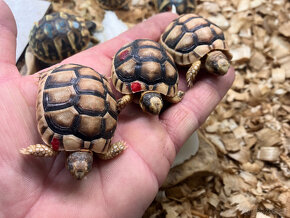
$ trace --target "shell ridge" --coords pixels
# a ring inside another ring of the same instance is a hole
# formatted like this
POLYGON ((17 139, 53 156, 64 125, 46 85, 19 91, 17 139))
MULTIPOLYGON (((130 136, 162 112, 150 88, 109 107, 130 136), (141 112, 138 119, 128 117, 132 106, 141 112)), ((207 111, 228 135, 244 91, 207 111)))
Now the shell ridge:
POLYGON ((184 15, 183 15, 178 18, 177 17, 176 23, 179 25, 183 25, 188 22, 194 19, 200 18, 205 19, 203 17, 196 15, 196 17, 191 17, 186 20, 182 22, 179 22, 180 18, 186 15, 185 13, 184 15))

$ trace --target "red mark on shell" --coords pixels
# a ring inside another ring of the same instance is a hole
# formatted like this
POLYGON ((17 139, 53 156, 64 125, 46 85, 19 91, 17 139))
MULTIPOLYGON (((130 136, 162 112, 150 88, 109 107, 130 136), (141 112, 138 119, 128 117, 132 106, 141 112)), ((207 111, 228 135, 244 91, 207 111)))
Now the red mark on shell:
POLYGON ((59 139, 55 138, 53 138, 51 142, 51 143, 53 150, 58 151, 59 149, 60 143, 59 139))
POLYGON ((122 61, 128 57, 129 53, 129 51, 127 50, 125 50, 121 52, 119 56, 119 59, 122 61))
POLYGON ((132 92, 137 92, 141 91, 141 84, 138 82, 134 82, 131 84, 131 88, 132 92))

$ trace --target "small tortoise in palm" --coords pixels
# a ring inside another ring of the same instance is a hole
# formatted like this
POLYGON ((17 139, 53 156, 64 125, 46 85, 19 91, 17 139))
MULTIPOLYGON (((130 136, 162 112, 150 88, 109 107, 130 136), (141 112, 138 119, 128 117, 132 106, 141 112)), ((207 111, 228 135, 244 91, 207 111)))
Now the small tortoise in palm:
POLYGON ((54 13, 44 16, 41 20, 36 23, 30 33, 29 40, 29 45, 32 50, 33 54, 39 59, 45 63, 52 64, 57 63, 66 58, 87 48, 90 41, 97 44, 97 39, 93 38, 93 34, 96 29, 96 24, 90 21, 86 21, 79 17, 65 13, 61 12, 54 12, 54 13))
POLYGON ((195 11, 196 5, 195 0, 156 0, 158 9, 160 12, 171 11, 173 10, 173 7, 175 7, 177 15, 178 14, 180 14, 191 13, 195 11))
POLYGON ((178 65, 187 66, 191 66, 186 75, 188 86, 192 86, 195 77, 203 62, 207 71, 216 75, 222 75, 226 74, 230 66, 231 55, 222 30, 216 25, 200 16, 193 14, 186 14, 179 17, 171 23, 169 25, 161 36, 160 41, 161 45, 171 54, 178 65))
POLYGON ((106 10, 113 10, 124 9, 129 6, 128 5, 130 1, 131 0, 97 0, 98 4, 99 2, 100 7, 106 10))
POLYGON ((69 154, 67 158, 67 167, 73 176, 78 179, 81 179, 91 170, 93 161, 93 151, 102 159, 109 159, 114 157, 121 153, 126 147, 124 142, 117 142, 111 145, 111 139, 117 126, 117 103, 106 78, 92 69, 84 66, 72 64, 66 64, 42 74, 39 82, 37 104, 37 112, 38 130, 45 144, 41 144, 31 145, 19 151, 23 154, 32 155, 42 157, 51 157, 55 155, 60 151, 65 151, 69 154))
POLYGON ((112 80, 113 84, 118 91, 126 95, 118 100, 118 109, 121 110, 129 103, 135 99, 139 99, 139 104, 143 111, 156 115, 159 114, 163 106, 163 99, 164 99, 172 103, 180 102, 184 94, 183 92, 178 90, 178 80, 179 78, 176 67, 172 58, 160 44, 154 41, 146 39, 138 39, 121 48, 116 54, 113 60, 112 67, 112 80))

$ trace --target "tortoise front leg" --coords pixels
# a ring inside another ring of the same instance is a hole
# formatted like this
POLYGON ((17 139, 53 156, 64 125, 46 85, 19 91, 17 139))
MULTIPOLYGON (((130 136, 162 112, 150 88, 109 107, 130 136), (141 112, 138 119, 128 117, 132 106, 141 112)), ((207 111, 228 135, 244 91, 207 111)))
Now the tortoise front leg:
POLYGON ((46 145, 42 144, 37 144, 35 145, 31 145, 26 148, 24 148, 20 149, 20 153, 26 155, 33 155, 39 157, 52 157, 56 155, 58 153, 55 151, 50 147, 46 145))
POLYGON ((183 91, 179 90, 175 96, 171 97, 166 96, 164 97, 168 102, 172 103, 176 103, 180 102, 183 98, 185 93, 183 91))
POLYGON ((126 94, 128 95, 124 95, 122 98, 118 99, 117 104, 117 111, 120 113, 121 110, 125 108, 126 105, 132 102, 134 98, 133 94, 126 94))
POLYGON ((192 87, 193 86, 193 82, 199 70, 201 65, 201 61, 199 60, 197 61, 195 61, 189 69, 186 74, 186 78, 188 86, 188 87, 192 87))
POLYGON ((105 160, 113 158, 117 156, 121 153, 127 148, 126 143, 122 141, 119 141, 115 143, 111 145, 111 146, 107 152, 108 153, 102 154, 97 154, 97 156, 101 159, 105 160))
POLYGON ((91 35, 90 40, 93 44, 97 44, 101 42, 96 38, 97 37, 92 36, 91 35))

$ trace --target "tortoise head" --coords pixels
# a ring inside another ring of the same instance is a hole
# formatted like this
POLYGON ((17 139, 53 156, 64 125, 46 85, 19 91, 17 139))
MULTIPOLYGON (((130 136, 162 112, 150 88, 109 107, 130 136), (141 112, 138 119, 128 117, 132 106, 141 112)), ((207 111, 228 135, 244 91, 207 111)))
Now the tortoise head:
POLYGON ((69 155, 67 159, 67 167, 70 172, 76 179, 80 180, 84 178, 88 173, 91 170, 93 161, 93 156, 92 152, 88 151, 81 151, 79 152, 74 152, 69 155))
POLYGON ((160 112, 163 106, 163 101, 160 93, 159 93, 152 91, 147 91, 142 93, 140 99, 139 104, 143 111, 154 115, 158 115, 160 112))
POLYGON ((206 58, 205 65, 205 66, 208 71, 213 74, 218 75, 225 75, 230 67, 230 62, 226 55, 221 51, 213 51, 209 53, 208 54, 206 58))
POLYGON ((96 30, 96 24, 94 22, 90 21, 86 21, 85 24, 86 22, 86 27, 87 27, 91 35, 93 35, 96 30))

